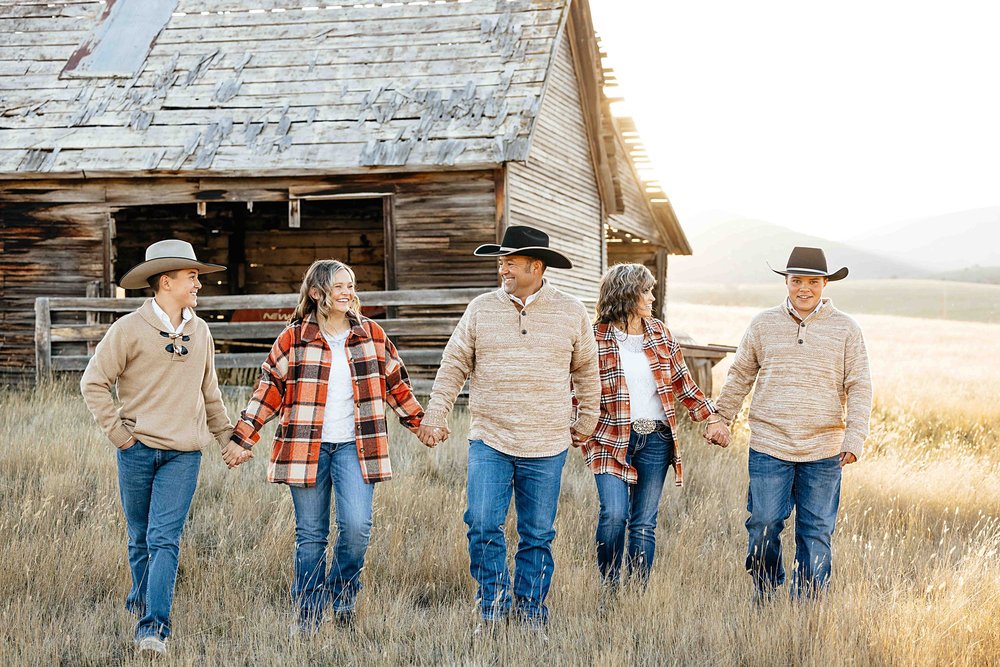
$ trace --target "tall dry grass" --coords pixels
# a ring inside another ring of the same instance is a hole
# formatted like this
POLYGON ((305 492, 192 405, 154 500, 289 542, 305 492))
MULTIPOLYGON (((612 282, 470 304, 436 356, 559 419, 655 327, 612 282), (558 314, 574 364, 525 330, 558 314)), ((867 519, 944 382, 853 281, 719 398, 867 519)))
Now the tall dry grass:
MULTIPOLYGON (((968 429, 967 418, 939 410, 929 422, 894 397, 880 394, 867 458, 845 471, 840 519, 834 542, 834 583, 828 596, 819 603, 794 605, 783 598, 759 612, 750 608, 750 580, 741 568, 745 546, 746 430, 741 426, 727 451, 704 446, 691 424, 682 426, 687 486, 666 489, 661 510, 656 564, 647 593, 625 592, 604 618, 597 614, 598 586, 593 558, 597 503, 594 482, 577 454, 570 458, 564 478, 555 545, 557 568, 549 602, 552 610, 547 643, 512 626, 490 641, 471 639, 476 622, 463 523, 466 452, 462 414, 455 417, 453 440, 430 452, 398 427, 391 432, 396 479, 376 488, 374 524, 356 630, 327 626, 313 641, 289 642, 287 634, 294 519, 287 489, 264 482, 264 455, 235 471, 227 471, 216 452, 207 452, 181 552, 170 653, 164 664, 511 664, 543 661, 556 664, 826 665, 1000 664, 1000 444, 992 429, 968 429)), ((0 392, 0 664, 142 665, 131 646, 132 621, 121 608, 129 580, 113 450, 98 432, 71 383, 0 392)), ((240 410, 245 395, 241 391, 228 398, 231 413, 240 410)), ((949 375, 930 365, 924 386, 949 375)), ((874 350, 883 345, 875 327, 867 331, 874 350)))

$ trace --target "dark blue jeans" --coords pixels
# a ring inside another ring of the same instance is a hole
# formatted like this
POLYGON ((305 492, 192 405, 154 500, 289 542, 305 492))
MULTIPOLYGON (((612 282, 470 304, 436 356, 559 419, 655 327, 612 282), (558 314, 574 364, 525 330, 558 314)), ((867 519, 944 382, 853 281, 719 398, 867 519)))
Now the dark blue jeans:
POLYGON ((568 452, 541 458, 516 457, 499 452, 480 440, 471 440, 470 444, 467 487, 468 507, 465 516, 468 532, 471 574, 478 584, 477 602, 483 619, 498 620, 512 612, 527 624, 544 625, 548 618, 548 609, 544 602, 551 584, 554 565, 551 546, 555 535, 554 523, 561 483, 561 474, 568 452), (512 600, 504 527, 512 496, 516 510, 518 539, 512 600))
POLYGON ((749 476, 748 509, 750 515, 746 522, 749 538, 746 568, 752 577, 758 599, 766 599, 786 581, 781 552, 781 532, 794 507, 796 512, 795 525, 796 552, 791 595, 796 598, 810 596, 828 586, 832 565, 831 539, 834 532, 840 497, 841 469, 838 456, 801 463, 788 462, 751 449, 749 455, 749 476))
POLYGON ((322 443, 319 456, 316 485, 312 487, 290 487, 296 519, 296 538, 293 585, 291 595, 298 608, 300 623, 316 625, 322 620, 324 608, 331 601, 335 613, 342 614, 353 612, 361 585, 360 577, 371 533, 374 484, 364 483, 355 441, 338 443, 322 443), (334 550, 334 558, 327 574, 326 552, 330 528, 331 499, 334 495, 338 534, 334 550))
POLYGON ((627 461, 637 469, 637 482, 632 486, 613 474, 597 474, 595 478, 600 499, 600 511, 596 535, 598 567, 604 584, 615 586, 620 583, 627 536, 627 570, 644 585, 648 580, 655 553, 655 533, 659 505, 667 471, 673 455, 674 442, 669 429, 644 435, 632 432, 626 457, 627 461))
POLYGON ((185 452, 154 449, 138 442, 127 449, 117 451, 120 496, 127 524, 129 561, 132 578, 132 586, 126 598, 125 608, 139 618, 135 635, 137 641, 148 636, 164 639, 170 635, 170 616, 178 567, 179 542, 196 487, 201 461, 201 451, 185 452))

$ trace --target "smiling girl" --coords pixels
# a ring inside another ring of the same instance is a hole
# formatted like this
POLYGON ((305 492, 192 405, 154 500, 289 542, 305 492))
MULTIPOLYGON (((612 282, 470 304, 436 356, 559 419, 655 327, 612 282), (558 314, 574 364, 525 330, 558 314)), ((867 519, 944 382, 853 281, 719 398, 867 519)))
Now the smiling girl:
POLYGON ((391 479, 385 405, 391 406, 404 426, 415 432, 424 412, 413 396, 406 369, 392 343, 378 323, 361 316, 353 270, 338 260, 318 260, 307 271, 301 286, 299 302, 289 326, 275 340, 252 396, 223 455, 230 468, 246 461, 264 423, 279 415, 268 467, 268 480, 290 487, 296 521, 296 539, 292 596, 299 613, 291 634, 310 634, 318 629, 325 607, 331 603, 337 622, 352 624, 371 527, 374 483, 391 479), (331 499, 334 503, 338 533, 332 562, 327 573, 326 550, 329 534, 331 499))

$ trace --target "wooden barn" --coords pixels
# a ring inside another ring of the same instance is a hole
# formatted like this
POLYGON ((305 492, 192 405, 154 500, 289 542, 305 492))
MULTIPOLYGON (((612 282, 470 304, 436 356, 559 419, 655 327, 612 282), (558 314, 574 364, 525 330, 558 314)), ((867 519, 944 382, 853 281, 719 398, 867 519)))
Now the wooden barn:
MULTIPOLYGON (((551 282, 593 304, 601 272, 613 261, 645 261, 659 278, 659 306, 665 306, 667 256, 691 251, 665 194, 636 171, 643 154, 634 125, 611 114, 602 59, 586 0, 452 0, 318 4, 311 0, 0 0, 0 378, 34 377, 37 353, 55 370, 79 368, 107 325, 107 314, 134 308, 131 299, 99 308, 79 297, 117 297, 116 279, 141 259, 145 245, 167 236, 189 240, 203 259, 230 267, 204 287, 202 302, 224 351, 240 352, 240 338, 266 342, 266 335, 238 324, 291 301, 306 267, 317 257, 340 257, 355 266, 361 291, 373 292, 374 315, 392 318, 400 335, 414 334, 415 346, 440 345, 447 328, 425 326, 428 315, 454 315, 463 298, 496 285, 495 263, 471 256, 475 246, 498 239, 508 224, 528 224, 542 228, 574 260, 574 270, 547 272, 551 282), (407 330, 401 320, 419 315, 425 327, 407 330)), ((720 350, 689 348, 703 379, 720 350)), ((219 357, 230 366, 253 365, 262 351, 219 357)))

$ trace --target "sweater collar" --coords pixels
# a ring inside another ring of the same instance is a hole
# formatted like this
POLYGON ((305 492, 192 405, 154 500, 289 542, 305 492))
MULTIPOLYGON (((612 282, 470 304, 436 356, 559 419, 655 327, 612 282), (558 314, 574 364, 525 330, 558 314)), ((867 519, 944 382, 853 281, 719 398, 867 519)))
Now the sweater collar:
POLYGON ((782 307, 785 312, 796 321, 801 323, 807 321, 821 318, 833 310, 833 303, 831 299, 826 297, 822 298, 816 308, 804 319, 795 311, 787 297, 782 307))
MULTIPOLYGON (((152 327, 158 331, 165 331, 172 334, 175 332, 167 327, 154 308, 154 298, 148 298, 139 309, 139 313, 143 320, 147 322, 152 327)), ((181 326, 181 332, 188 328, 190 322, 193 321, 193 313, 186 308, 185 311, 191 312, 192 317, 184 320, 181 326)))
MULTIPOLYGON (((521 305, 522 308, 527 308, 535 304, 544 302, 548 296, 553 290, 548 280, 543 279, 543 283, 540 289, 529 297, 527 305, 521 305)), ((495 293, 503 302, 518 304, 501 286, 495 293)))

